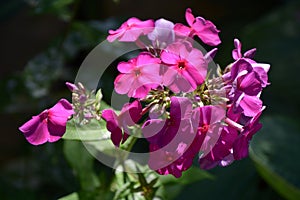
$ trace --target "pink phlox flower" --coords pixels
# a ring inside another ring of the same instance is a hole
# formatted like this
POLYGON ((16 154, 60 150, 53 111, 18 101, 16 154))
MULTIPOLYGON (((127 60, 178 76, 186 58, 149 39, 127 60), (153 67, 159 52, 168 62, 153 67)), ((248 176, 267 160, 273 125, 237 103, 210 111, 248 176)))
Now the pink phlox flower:
POLYGON ((213 46, 219 45, 221 42, 220 37, 219 39, 218 33, 220 32, 212 22, 201 17, 197 17, 195 18, 190 8, 188 8, 185 15, 187 23, 188 23, 189 27, 179 23, 175 24, 174 29, 176 34, 187 37, 192 37, 196 35, 206 44, 213 46))
POLYGON ((121 27, 116 30, 109 30, 109 35, 107 38, 108 41, 111 42, 118 40, 122 42, 132 42, 136 41, 139 37, 141 35, 145 35, 149 33, 153 30, 154 25, 154 21, 152 20, 141 21, 140 19, 134 17, 129 19, 121 25, 121 27))
POLYGON ((163 67, 163 84, 168 87, 175 93, 184 92, 190 92, 197 88, 197 86, 203 83, 206 77, 207 71, 207 63, 201 51, 194 48, 190 48, 186 45, 181 43, 175 43, 168 46, 161 54, 161 60, 166 66, 163 67))
POLYGON ((22 125, 19 129, 24 135, 28 142, 34 145, 39 145, 48 142, 55 142, 61 138, 64 134, 66 130, 66 124, 69 118, 74 112, 71 104, 65 99, 61 99, 51 108, 43 111, 43 112, 36 116, 33 116, 31 120, 22 125))
POLYGON ((146 96, 151 89, 155 88, 161 84, 162 80, 160 73, 160 58, 155 58, 148 53, 140 53, 137 58, 132 59, 127 62, 122 62, 118 64, 118 69, 122 74, 118 75, 114 82, 116 92, 120 94, 126 94, 130 97, 138 98, 142 98, 146 96))
POLYGON ((118 115, 111 109, 106 109, 102 111, 102 118, 107 122, 106 124, 107 130, 111 132, 111 139, 114 145, 118 147, 120 144, 125 142, 129 136, 130 130, 129 132, 128 126, 132 126, 134 125, 138 122, 141 117, 142 107, 139 101, 135 100, 134 102, 125 104, 122 109, 119 115, 118 115), (124 129, 124 133, 123 135, 123 131, 124 129))

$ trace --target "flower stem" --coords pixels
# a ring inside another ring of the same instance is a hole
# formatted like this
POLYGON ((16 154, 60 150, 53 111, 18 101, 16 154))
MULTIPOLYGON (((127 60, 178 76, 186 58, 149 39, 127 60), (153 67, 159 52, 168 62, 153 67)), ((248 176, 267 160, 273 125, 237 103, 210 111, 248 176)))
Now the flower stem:
POLYGON ((240 124, 239 124, 236 122, 228 118, 225 118, 225 122, 230 126, 236 129, 237 129, 237 130, 242 132, 243 130, 243 126, 240 124))

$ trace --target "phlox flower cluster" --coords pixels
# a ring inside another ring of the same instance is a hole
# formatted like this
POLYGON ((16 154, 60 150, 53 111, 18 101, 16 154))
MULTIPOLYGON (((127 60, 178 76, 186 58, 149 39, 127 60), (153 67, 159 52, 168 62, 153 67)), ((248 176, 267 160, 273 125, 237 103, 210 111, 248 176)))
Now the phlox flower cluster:
POLYGON ((238 39, 234 39, 234 48, 232 52, 233 61, 222 70, 219 66, 215 72, 209 67, 218 49, 215 47, 221 43, 219 35, 220 32, 212 22, 201 17, 195 17, 191 9, 187 9, 185 14, 187 25, 172 22, 166 19, 150 20, 143 21, 136 18, 130 18, 117 29, 109 31, 108 41, 131 42, 135 43, 141 48, 137 56, 126 61, 120 62, 117 67, 119 74, 114 81, 114 87, 116 92, 130 97, 131 101, 125 104, 119 113, 111 109, 100 110, 98 102, 101 98, 97 94, 93 101, 89 100, 92 95, 87 92, 82 85, 66 84, 73 93, 73 105, 63 99, 50 109, 44 111, 39 115, 34 117, 20 128, 29 142, 35 145, 58 140, 63 135, 67 121, 71 115, 87 123, 92 118, 106 121, 106 128, 111 134, 111 141, 117 147, 121 147, 132 135, 133 129, 138 129, 149 144, 149 167, 162 175, 172 174, 177 178, 181 176, 182 172, 190 168, 196 158, 201 169, 210 169, 218 165, 227 166, 235 160, 239 160, 248 156, 249 143, 253 136, 262 126, 259 122, 260 116, 265 107, 260 97, 263 89, 268 85, 268 72, 271 65, 254 61, 255 49, 242 53, 242 44, 238 39), (195 47, 195 42, 194 38, 213 48, 208 52, 204 52, 195 47))
POLYGON ((171 174, 179 178, 192 164, 196 157, 202 169, 209 169, 218 165, 225 166, 248 155, 249 142, 254 134, 261 128, 259 118, 264 108, 260 96, 262 89, 268 85, 268 78, 269 64, 258 63, 253 59, 256 49, 251 49, 242 55, 241 44, 238 39, 233 40, 235 48, 232 52, 233 62, 223 70, 219 70, 216 76, 210 76, 211 71, 208 66, 218 49, 214 48, 206 54, 195 47, 192 38, 197 38, 207 45, 216 46, 220 44, 219 31, 213 23, 201 17, 195 17, 190 9, 186 9, 186 16, 187 25, 172 22, 165 19, 143 21, 135 18, 130 19, 122 24, 119 29, 109 31, 108 41, 112 42, 116 40, 123 42, 135 42, 141 49, 140 53, 134 58, 118 64, 117 68, 120 73, 114 81, 115 91, 120 94, 126 94, 135 101, 124 106, 119 116, 112 110, 104 110, 102 116, 107 122, 107 127, 111 132, 114 144, 118 146, 125 142, 130 135, 130 126, 140 127, 142 134, 148 141, 150 154, 148 166, 162 175, 171 174), (148 43, 143 41, 148 38, 148 43))

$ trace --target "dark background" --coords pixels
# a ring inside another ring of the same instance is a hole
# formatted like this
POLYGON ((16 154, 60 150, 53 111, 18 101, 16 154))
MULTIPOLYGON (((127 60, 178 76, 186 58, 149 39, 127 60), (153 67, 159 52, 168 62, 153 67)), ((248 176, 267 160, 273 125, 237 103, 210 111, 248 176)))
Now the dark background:
POLYGON ((126 19, 133 16, 143 19, 165 18, 175 22, 185 23, 184 13, 186 8, 191 7, 194 13, 212 21, 221 31, 220 36, 222 41, 215 61, 224 67, 232 61, 231 54, 234 38, 240 38, 243 44, 243 51, 256 47, 258 50, 256 58, 259 62, 271 63, 270 78, 271 84, 264 92, 262 97, 267 108, 263 117, 268 126, 255 138, 254 145, 258 150, 252 157, 236 163, 226 169, 218 168, 211 171, 219 177, 216 181, 197 182, 184 188, 177 198, 199 199, 204 196, 214 199, 221 197, 228 199, 254 198, 263 199, 280 199, 288 197, 271 184, 269 179, 262 176, 255 168, 255 155, 267 155, 261 162, 299 189, 299 154, 299 107, 300 97, 299 92, 300 80, 299 76, 300 36, 300 5, 298 1, 286 0, 256 0, 248 1, 232 0, 228 1, 216 0, 159 0, 121 0, 117 2, 110 0, 73 1, 67 6, 53 6, 50 1, 20 1, 14 0, 10 1, 0 1, 0 42, 1 46, 0 61, 0 116, 1 128, 0 151, 0 199, 55 199, 77 190, 79 186, 72 172, 63 157, 61 142, 34 147, 27 143, 22 134, 18 131, 18 127, 32 116, 50 106, 61 97, 71 98, 64 84, 66 80, 70 81, 74 80, 76 72, 86 55, 105 38, 108 29, 117 27, 126 19), (271 141, 272 149, 265 154, 264 147, 259 141, 271 141))

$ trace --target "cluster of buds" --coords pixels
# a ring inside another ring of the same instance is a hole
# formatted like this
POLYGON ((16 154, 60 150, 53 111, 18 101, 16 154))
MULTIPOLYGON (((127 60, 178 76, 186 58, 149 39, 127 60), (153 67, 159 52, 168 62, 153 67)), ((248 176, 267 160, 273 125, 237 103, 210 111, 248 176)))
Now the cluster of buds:
POLYGON ((85 88, 80 82, 76 85, 72 83, 66 82, 66 84, 69 89, 72 93, 72 103, 75 114, 73 116, 76 121, 77 124, 81 125, 88 124, 92 118, 93 119, 100 120, 101 118, 100 108, 102 96, 101 90, 99 89, 96 93, 96 95, 94 90, 91 91, 85 88))

